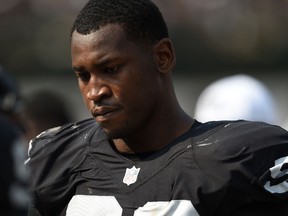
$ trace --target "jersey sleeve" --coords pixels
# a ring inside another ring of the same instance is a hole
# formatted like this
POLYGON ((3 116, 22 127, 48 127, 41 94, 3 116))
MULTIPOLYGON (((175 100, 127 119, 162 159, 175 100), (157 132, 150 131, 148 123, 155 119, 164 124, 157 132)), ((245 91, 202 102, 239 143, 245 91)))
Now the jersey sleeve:
POLYGON ((277 126, 270 125, 265 123, 255 122, 237 121, 239 122, 228 122, 222 125, 216 130, 201 140, 196 144, 195 153, 198 163, 205 174, 220 181, 228 188, 232 188, 242 194, 247 203, 263 203, 280 202, 284 201, 288 208, 288 135, 287 131, 277 126))
POLYGON ((89 137, 90 131, 94 124, 89 121, 73 124, 69 124, 58 128, 54 128, 44 132, 31 141, 28 153, 29 157, 26 163, 27 169, 29 173, 30 195, 31 199, 30 204, 29 215, 60 215, 60 213, 65 207, 75 192, 75 185, 77 181, 77 169, 85 157, 88 150, 89 137))

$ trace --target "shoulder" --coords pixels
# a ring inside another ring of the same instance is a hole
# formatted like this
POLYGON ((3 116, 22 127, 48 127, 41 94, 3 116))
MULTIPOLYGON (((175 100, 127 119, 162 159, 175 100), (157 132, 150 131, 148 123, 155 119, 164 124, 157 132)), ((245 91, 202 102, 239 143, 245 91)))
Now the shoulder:
POLYGON ((39 187, 49 184, 51 181, 62 177, 69 173, 73 167, 78 166, 85 155, 89 146, 90 140, 94 134, 94 132, 101 129, 94 119, 87 119, 87 120, 71 123, 58 127, 49 129, 38 135, 35 139, 31 140, 29 144, 28 157, 26 161, 26 166, 33 176, 31 180, 32 185, 39 187))
POLYGON ((58 215, 69 201, 75 189, 75 185, 79 177, 78 174, 77 169, 79 169, 89 153, 91 142, 93 145, 97 145, 104 139, 106 139, 103 129, 98 125, 94 119, 88 119, 86 120, 64 125, 60 127, 50 129, 42 133, 30 142, 29 157, 26 161, 26 165, 29 175, 30 204, 32 209, 34 208, 41 212, 42 211, 46 211, 45 215, 58 215), (46 206, 50 206, 52 207, 46 210, 46 206))
POLYGON ((282 128, 278 126, 272 125, 262 122, 256 122, 244 121, 231 121, 209 122, 201 125, 202 129, 202 138, 197 141, 197 146, 201 147, 205 145, 202 143, 209 143, 209 149, 216 152, 222 156, 229 155, 233 155, 240 150, 246 149, 248 151, 262 151, 271 147, 274 148, 277 146, 286 147, 283 142, 287 142, 288 132, 282 128))
POLYGON ((268 124, 261 122, 237 121, 228 121, 224 122, 218 122, 216 127, 210 128, 214 123, 210 123, 202 124, 203 135, 197 141, 194 148, 195 157, 200 168, 209 176, 213 176, 221 181, 238 188, 249 191, 254 183, 266 190, 274 194, 273 190, 279 192, 278 194, 288 197, 288 187, 283 187, 288 179, 285 169, 283 167, 288 166, 288 135, 287 131, 277 126, 268 124), (269 186, 272 180, 275 184, 273 189, 269 186), (272 177, 273 172, 277 173, 272 177))
POLYGON ((96 120, 91 119, 87 119, 82 121, 70 123, 57 127, 51 128, 46 130, 41 133, 36 137, 30 141, 29 145, 28 156, 32 156, 38 152, 38 151, 42 151, 50 148, 56 148, 60 145, 64 143, 64 141, 68 139, 70 142, 74 140, 75 139, 79 138, 80 133, 89 133, 89 131, 98 126, 95 121, 96 120), (49 143, 53 143, 53 145, 51 144, 49 143))
POLYGON ((246 155, 261 156, 262 158, 265 154, 267 157, 266 164, 270 158, 274 161, 274 157, 284 156, 286 154, 287 150, 288 135, 287 131, 280 127, 275 125, 271 125, 263 122, 238 121, 225 124, 222 129, 215 133, 215 136, 219 141, 222 140, 222 149, 224 154, 235 154, 241 152, 246 155), (285 150, 286 148, 286 152, 284 151, 282 155, 279 149, 285 150))
POLYGON ((239 121, 224 121, 220 122, 208 122, 200 125, 202 131, 199 139, 196 140, 195 149, 200 155, 209 155, 209 158, 215 159, 223 161, 229 158, 234 158, 239 156, 258 155, 262 156, 267 155, 265 162, 267 163, 267 159, 273 158, 274 154, 278 157, 287 155, 288 145, 287 146, 288 138, 288 132, 281 127, 261 122, 239 121))

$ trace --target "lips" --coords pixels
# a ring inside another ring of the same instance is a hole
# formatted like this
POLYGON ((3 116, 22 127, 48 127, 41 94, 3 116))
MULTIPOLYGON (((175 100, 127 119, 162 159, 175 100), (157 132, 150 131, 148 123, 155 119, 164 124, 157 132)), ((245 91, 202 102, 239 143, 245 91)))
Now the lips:
POLYGON ((112 117, 118 110, 119 112, 119 107, 111 106, 96 106, 98 107, 94 107, 93 111, 92 109, 92 114, 98 122, 99 121, 103 121, 108 120, 108 118, 112 117))

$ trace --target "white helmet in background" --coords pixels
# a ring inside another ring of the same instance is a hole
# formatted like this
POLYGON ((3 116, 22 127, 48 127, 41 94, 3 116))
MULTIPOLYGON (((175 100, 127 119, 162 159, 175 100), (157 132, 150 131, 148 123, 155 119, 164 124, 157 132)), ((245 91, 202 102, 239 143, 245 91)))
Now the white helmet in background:
POLYGON ((277 124, 278 120, 276 107, 273 96, 264 84, 252 77, 244 74, 239 74, 223 78, 214 82, 204 89, 204 90, 199 97, 196 104, 194 117, 199 121, 204 122, 216 120, 236 120, 240 119, 266 122, 272 124, 277 124))

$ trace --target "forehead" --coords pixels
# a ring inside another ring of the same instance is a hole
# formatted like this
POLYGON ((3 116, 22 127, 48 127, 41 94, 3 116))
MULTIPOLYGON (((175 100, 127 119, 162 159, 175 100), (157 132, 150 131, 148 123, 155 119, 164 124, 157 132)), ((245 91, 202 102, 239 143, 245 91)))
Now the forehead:
POLYGON ((128 59, 134 58, 142 52, 136 44, 130 40, 127 39, 126 33, 120 25, 116 24, 109 24, 102 27, 96 31, 86 35, 80 34, 74 31, 71 38, 71 51, 72 63, 73 67, 84 67, 87 63, 91 63, 95 65, 100 65, 112 61, 116 59, 128 59))
POLYGON ((144 47, 138 44, 134 41, 128 38, 126 32, 121 25, 117 24, 109 24, 102 27, 98 30, 87 35, 79 34, 78 32, 74 31, 71 38, 71 48, 72 66, 75 68, 81 68, 88 67, 88 65, 104 65, 110 62, 120 61, 131 62, 144 61, 143 59, 151 57, 151 53, 153 50, 151 45, 144 47))
POLYGON ((96 31, 86 35, 80 34, 75 31, 73 33, 71 39, 71 46, 84 47, 88 45, 91 46, 91 45, 99 47, 104 46, 110 45, 123 44, 124 42, 128 42, 127 38, 126 33, 122 27, 120 25, 116 24, 109 24, 102 27, 98 30, 96 31))

